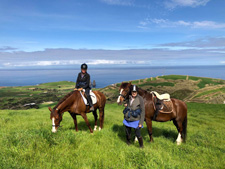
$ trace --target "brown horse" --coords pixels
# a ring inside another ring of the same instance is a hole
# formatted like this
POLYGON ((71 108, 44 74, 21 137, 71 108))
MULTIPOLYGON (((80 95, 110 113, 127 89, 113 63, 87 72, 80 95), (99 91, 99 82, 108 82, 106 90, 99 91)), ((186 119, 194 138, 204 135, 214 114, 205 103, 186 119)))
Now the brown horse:
MULTIPOLYGON (((58 128, 60 125, 61 120, 62 122, 62 116, 64 112, 68 111, 72 117, 74 121, 76 131, 78 131, 76 115, 81 115, 84 119, 86 123, 89 128, 91 133, 93 133, 93 132, 92 128, 91 128, 88 120, 86 114, 90 112, 90 106, 86 106, 79 91, 75 90, 66 95, 65 97, 61 99, 57 105, 52 109, 49 106, 50 114, 50 118, 52 121, 52 132, 56 133, 58 128)), ((103 93, 102 93, 98 91, 93 91, 97 98, 97 102, 98 103, 94 104, 94 109, 93 113, 95 120, 95 126, 94 130, 98 129, 97 128, 97 109, 99 109, 99 113, 100 117, 99 118, 100 122, 100 126, 99 130, 103 129, 104 117, 104 109, 106 101, 106 98, 103 93)))
MULTIPOLYGON (((138 94, 143 97, 145 104, 145 119, 150 139, 150 142, 153 142, 152 131, 152 120, 160 122, 164 122, 172 120, 178 131, 178 136, 176 141, 179 146, 181 142, 185 142, 187 129, 187 108, 186 104, 182 101, 177 99, 172 98, 171 100, 174 108, 172 113, 162 113, 158 112, 156 117, 155 114, 156 112, 154 106, 153 97, 152 93, 146 91, 140 88, 138 90, 138 94)), ((132 86, 131 82, 129 83, 123 83, 123 81, 119 89, 120 93, 120 94, 117 101, 118 104, 122 104, 125 99, 127 99, 130 93, 132 86)))

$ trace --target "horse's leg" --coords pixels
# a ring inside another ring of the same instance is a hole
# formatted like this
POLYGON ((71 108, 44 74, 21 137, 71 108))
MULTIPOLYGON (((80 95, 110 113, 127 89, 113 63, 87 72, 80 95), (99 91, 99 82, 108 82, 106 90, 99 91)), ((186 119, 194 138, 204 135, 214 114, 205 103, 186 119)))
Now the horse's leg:
POLYGON ((97 116, 98 118, 96 110, 94 111, 93 112, 93 113, 95 121, 94 131, 98 130, 97 129, 97 116))
POLYGON ((178 132, 178 136, 176 140, 177 144, 178 145, 179 145, 183 142, 182 133, 183 129, 182 122, 180 121, 173 120, 174 125, 177 127, 178 132))
POLYGON ((150 142, 153 142, 152 131, 152 120, 150 118, 146 118, 146 123, 149 135, 150 139, 150 142))
POLYGON ((77 121, 76 114, 72 113, 69 112, 74 121, 75 129, 77 132, 78 130, 77 121))
POLYGON ((104 120, 104 108, 100 108, 99 111, 100 117, 99 118, 100 122, 100 126, 99 131, 103 128, 104 120))
POLYGON ((81 113, 81 115, 85 121, 91 133, 93 133, 93 131, 87 118, 87 117, 86 113, 81 113))

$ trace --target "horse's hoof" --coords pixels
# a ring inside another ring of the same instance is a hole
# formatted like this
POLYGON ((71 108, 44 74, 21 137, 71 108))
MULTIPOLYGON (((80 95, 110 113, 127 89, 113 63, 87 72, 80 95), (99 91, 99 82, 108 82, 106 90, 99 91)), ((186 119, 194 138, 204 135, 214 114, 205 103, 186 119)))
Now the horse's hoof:
POLYGON ((138 142, 138 140, 136 136, 134 142, 138 142))
POLYGON ((148 141, 151 143, 154 143, 154 140, 152 139, 148 141))
POLYGON ((52 132, 52 133, 56 133, 58 131, 53 129, 52 132))
POLYGON ((182 142, 177 142, 177 145, 181 145, 182 142))
POLYGON ((94 131, 96 131, 98 126, 97 125, 94 127, 94 131))
POLYGON ((99 131, 101 131, 101 129, 103 128, 99 127, 99 131))

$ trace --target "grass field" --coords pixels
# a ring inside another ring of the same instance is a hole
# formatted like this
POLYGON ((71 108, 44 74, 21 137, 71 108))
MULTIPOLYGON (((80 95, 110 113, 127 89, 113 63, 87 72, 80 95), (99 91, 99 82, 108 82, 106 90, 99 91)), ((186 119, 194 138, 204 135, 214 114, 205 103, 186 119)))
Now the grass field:
MULTIPOLYGON (((50 113, 47 108, 46 104, 41 105, 40 109, 18 110, 0 110, 0 168, 96 168, 186 168, 190 169, 203 168, 224 168, 225 164, 225 137, 224 133, 225 129, 225 105, 219 104, 215 105, 211 104, 192 103, 188 103, 188 132, 187 143, 177 147, 175 141, 177 136, 177 132, 172 122, 161 123, 157 122, 153 122, 153 129, 154 143, 149 143, 149 137, 147 133, 146 124, 142 130, 142 134, 144 138, 144 149, 138 149, 138 142, 130 146, 126 146, 124 130, 122 123, 123 118, 122 111, 122 107, 115 104, 107 104, 106 108, 104 129, 91 135, 83 119, 78 118, 78 124, 79 132, 75 132, 73 121, 69 114, 65 113, 61 124, 63 127, 55 134, 51 133, 51 121, 49 117, 50 113)), ((94 119, 92 114, 87 114, 92 127, 94 126, 94 119)))

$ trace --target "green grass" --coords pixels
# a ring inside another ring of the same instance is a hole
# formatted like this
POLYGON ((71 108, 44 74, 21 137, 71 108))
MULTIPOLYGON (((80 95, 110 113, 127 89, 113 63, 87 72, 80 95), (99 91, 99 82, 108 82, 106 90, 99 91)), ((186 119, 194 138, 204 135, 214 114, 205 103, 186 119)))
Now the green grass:
POLYGON ((58 81, 60 82, 55 82, 45 83, 38 85, 38 88, 46 88, 46 87, 50 89, 52 88, 54 89, 58 89, 60 85, 60 89, 75 88, 75 83, 70 81, 58 81))
POLYGON ((159 78, 168 79, 166 80, 170 79, 172 80, 176 80, 180 79, 185 80, 187 76, 181 75, 168 75, 164 76, 159 76, 159 78))
MULTIPOLYGON (((189 76, 189 78, 187 79, 196 81, 200 80, 200 82, 196 85, 200 88, 204 88, 206 85, 207 84, 217 85, 221 84, 225 84, 225 81, 223 80, 218 79, 206 78, 201 77, 189 76)), ((164 76, 160 76, 159 78, 162 78, 167 80, 169 79, 174 80, 178 80, 183 79, 181 80, 186 80, 186 77, 188 76, 180 75, 168 75, 164 76)))
POLYGON ((204 88, 206 85, 207 84, 211 84, 215 85, 224 84, 225 83, 224 80, 217 79, 207 78, 198 77, 190 76, 189 79, 192 80, 197 80, 195 81, 200 80, 201 80, 198 84, 197 86, 200 88, 204 88))
POLYGON ((65 95, 74 89, 75 85, 75 83, 74 82, 66 81, 61 81, 59 82, 43 83, 43 84, 32 86, 13 87, 9 87, 1 88, 0 91, 0 109, 12 109, 10 108, 17 109, 21 109, 25 108, 23 106, 24 104, 33 102, 37 104, 39 104, 43 102, 44 101, 58 101, 61 97, 65 95))
POLYGON ((225 87, 222 87, 222 88, 211 90, 202 92, 196 95, 195 98, 199 97, 210 94, 214 93, 219 92, 225 93, 225 87))
MULTIPOLYGON (((55 134, 51 133, 51 121, 49 118, 50 113, 47 108, 48 105, 40 105, 41 109, 19 110, 0 110, 0 168, 83 168, 163 168, 224 168, 225 164, 224 158, 225 148, 225 138, 224 134, 225 128, 225 105, 200 104, 196 103, 188 103, 188 132, 187 143, 180 146, 175 145, 177 134, 175 127, 171 121, 165 123, 153 122, 153 129, 154 143, 149 143, 149 138, 145 124, 142 133, 144 140, 144 149, 140 150, 137 143, 127 146, 125 142, 125 135, 122 123, 123 118, 122 107, 115 104, 107 104, 105 115, 105 125, 103 130, 95 132, 91 135, 83 119, 79 116, 78 121, 79 132, 75 132, 73 121, 69 114, 65 113, 61 124, 63 127, 55 134)), ((93 114, 87 114, 92 127, 94 126, 93 114)))
POLYGON ((158 83, 146 83, 138 85, 139 87, 150 86, 155 86, 153 87, 160 86, 174 86, 174 83, 168 82, 160 82, 158 83))

